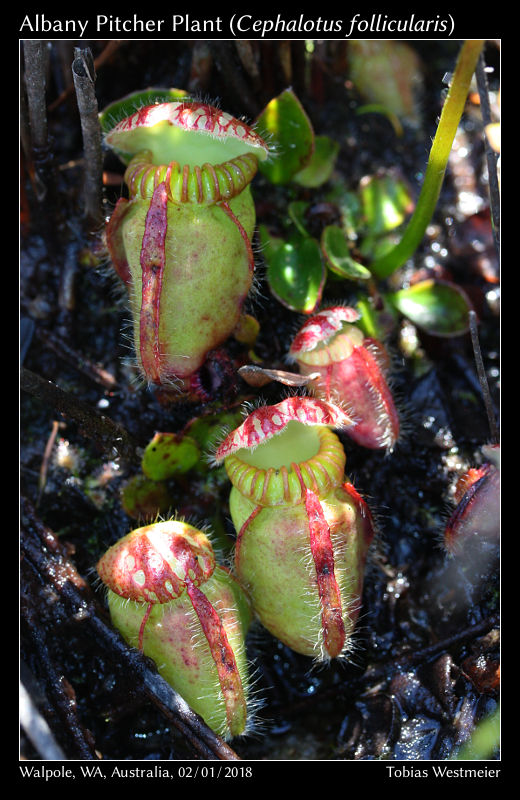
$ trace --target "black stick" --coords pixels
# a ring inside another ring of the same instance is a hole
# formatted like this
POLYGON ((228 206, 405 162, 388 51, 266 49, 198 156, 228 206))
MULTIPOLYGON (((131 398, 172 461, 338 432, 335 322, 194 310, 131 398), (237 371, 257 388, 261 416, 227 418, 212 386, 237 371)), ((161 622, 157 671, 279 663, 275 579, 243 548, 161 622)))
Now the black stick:
POLYGON ((20 723, 27 736, 41 757, 46 760, 65 760, 65 756, 61 748, 57 743, 45 719, 39 711, 28 691, 20 680, 20 723))
MULTIPOLYGON (((486 157, 488 168, 490 203, 495 243, 498 254, 500 245, 500 192, 498 180, 498 172, 497 167, 498 155, 490 145, 486 136, 485 138, 486 157)), ((492 121, 487 78, 485 70, 485 64, 482 54, 479 58, 476 69, 476 77, 482 115, 484 125, 489 125, 492 121)))
MULTIPOLYGON (((89 731, 83 726, 79 717, 74 693, 69 686, 59 666, 54 663, 47 642, 48 631, 39 623, 36 612, 34 598, 28 598, 22 589, 21 608, 23 622, 31 632, 31 641, 37 656, 39 667, 45 679, 45 688, 55 712, 60 719, 67 733, 68 745, 77 755, 81 759, 92 759, 96 758, 94 743, 89 731)), ((24 581, 24 588, 28 589, 28 583, 24 581)))
POLYGON ((46 97, 46 71, 48 56, 47 45, 46 41, 32 40, 25 40, 23 44, 24 52, 24 80, 26 89, 28 114, 30 127, 32 155, 35 175, 35 190, 38 201, 48 200, 48 194, 54 190, 54 173, 51 156, 47 120, 46 97))
POLYGON ((119 634, 104 621, 102 612, 88 586, 66 554, 64 545, 38 517, 32 504, 26 498, 22 498, 21 550, 24 556, 34 567, 51 591, 43 592, 40 584, 37 596, 53 598, 53 608, 57 605, 55 601, 56 596, 74 620, 87 622, 91 635, 106 648, 106 652, 119 664, 123 665, 136 681, 136 688, 140 688, 155 705, 185 737, 200 756, 205 759, 230 760, 240 760, 239 756, 215 733, 202 720, 152 667, 150 661, 138 651, 128 646, 119 634))
POLYGON ((221 75, 227 88, 233 96, 236 103, 241 105, 248 115, 254 118, 258 115, 259 110, 258 105, 251 92, 243 71, 242 65, 238 63, 238 56, 232 42, 222 41, 215 42, 211 41, 209 45, 216 68, 221 75))
POLYGON ((27 95, 32 144, 34 148, 45 149, 48 144, 48 134, 46 104, 45 96, 46 86, 47 44, 43 41, 25 40, 24 47, 25 83, 27 95))
POLYGON ((105 415, 100 414, 85 403, 59 387, 51 381, 46 380, 22 366, 21 371, 21 389, 40 399, 57 411, 76 422, 82 429, 84 433, 95 441, 104 449, 110 453, 114 449, 124 461, 130 464, 136 464, 140 461, 137 451, 137 444, 123 427, 105 415))
POLYGON ((75 48, 72 70, 81 124, 83 138, 85 167, 84 178, 85 210, 86 217, 98 226, 102 220, 102 178, 103 164, 101 131, 98 115, 98 105, 94 86, 96 77, 93 57, 90 49, 75 48))
POLYGON ((491 441, 496 444, 499 442, 499 432, 494 412, 486 374, 482 357, 477 328, 477 319, 475 311, 469 310, 469 322, 471 339, 473 348, 477 372, 485 406, 491 435, 491 441))

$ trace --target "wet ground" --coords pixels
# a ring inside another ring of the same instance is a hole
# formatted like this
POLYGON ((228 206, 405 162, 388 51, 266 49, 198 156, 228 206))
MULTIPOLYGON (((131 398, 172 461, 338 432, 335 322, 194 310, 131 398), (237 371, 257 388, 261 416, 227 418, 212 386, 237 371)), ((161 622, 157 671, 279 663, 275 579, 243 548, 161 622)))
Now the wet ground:
MULTIPOLYGON (((498 636, 499 590, 498 553, 484 546, 469 560, 448 559, 442 546, 442 533, 451 509, 452 487, 463 470, 480 462, 480 446, 491 438, 469 336, 434 338, 403 322, 390 330, 388 343, 393 359, 393 385, 403 423, 403 435, 392 455, 360 449, 344 436, 348 476, 375 511, 380 532, 368 565, 361 616, 350 661, 317 668, 256 626, 249 643, 260 704, 254 733, 231 744, 243 759, 365 759, 416 760, 449 758, 471 734, 477 722, 497 708, 499 643, 498 636)), ((196 405, 162 406, 150 391, 135 380, 129 343, 121 334, 128 317, 111 267, 97 259, 99 236, 86 229, 81 210, 81 137, 72 95, 49 113, 59 200, 51 215, 35 198, 32 183, 24 172, 28 216, 23 225, 21 260, 22 347, 25 367, 122 425, 140 448, 158 431, 177 431, 206 409, 196 405)), ((98 592, 92 570, 103 550, 135 526, 121 506, 120 488, 139 469, 88 434, 72 415, 62 416, 37 397, 21 392, 21 488, 41 519, 65 544, 80 575, 98 592)), ((476 108, 467 116, 432 225, 421 251, 398 275, 403 286, 416 274, 447 275, 467 291, 479 316, 480 343, 495 410, 499 404, 499 334, 497 260, 490 224, 481 125, 476 108), (471 187, 473 206, 463 206, 460 193, 471 187)), ((420 127, 405 126, 402 138, 394 135, 382 115, 355 116, 357 95, 338 72, 334 48, 321 50, 310 80, 297 71, 303 53, 293 47, 293 82, 317 132, 335 136, 341 145, 336 171, 354 188, 363 175, 396 166, 417 193, 439 111, 442 77, 454 67, 456 42, 417 44, 425 68, 420 127)), ((71 619, 42 617, 39 626, 54 626, 47 642, 51 661, 65 677, 82 726, 91 733, 95 751, 105 759, 156 759, 193 757, 189 744, 134 688, 127 675, 71 619)), ((202 56, 195 62, 188 42, 128 42, 99 68, 96 87, 100 107, 134 89, 152 85, 186 86, 197 79, 199 92, 218 99, 227 112, 253 117, 268 99, 286 87, 283 73, 265 69, 258 86, 244 72, 246 108, 239 108, 240 88, 218 60, 218 42, 207 74, 202 56)), ((284 356, 300 318, 271 297, 259 259, 258 290, 250 305, 261 326, 255 352, 269 368, 287 369, 284 356)), ((319 208, 326 191, 272 186, 260 175, 253 182, 259 222, 273 226, 290 198, 310 199, 319 230, 319 208)), ((231 546, 233 534, 227 513, 227 487, 217 485, 209 501, 199 485, 184 484, 172 488, 184 513, 202 520, 216 508, 231 546)), ((48 677, 40 673, 31 629, 22 624, 22 663, 43 698, 55 737, 70 758, 77 757, 45 688, 48 677)), ((260 394, 231 374, 214 394, 215 409, 255 398, 260 394)), ((323 302, 348 301, 353 291, 345 282, 329 281, 323 302)), ((51 53, 49 103, 62 92, 58 52, 51 53)), ((260 392, 268 403, 284 398, 285 387, 273 383, 260 392)), ((122 188, 117 184, 106 187, 107 208, 117 200, 122 188)), ((24 737, 23 752, 28 759, 39 757, 24 737)), ((489 56, 497 82, 497 53, 490 47, 489 56)), ((106 171, 122 170, 107 154, 106 171)), ((92 43, 95 57, 103 43, 92 43)), ((243 356, 233 343, 230 354, 243 356)))

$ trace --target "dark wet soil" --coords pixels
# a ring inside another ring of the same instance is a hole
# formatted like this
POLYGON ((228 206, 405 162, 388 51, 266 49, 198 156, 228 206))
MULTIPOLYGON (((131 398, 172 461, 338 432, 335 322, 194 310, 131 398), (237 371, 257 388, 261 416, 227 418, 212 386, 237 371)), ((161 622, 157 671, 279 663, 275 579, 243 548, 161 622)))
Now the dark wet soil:
MULTIPOLYGON (((493 550, 469 562, 448 559, 442 547, 442 532, 451 508, 451 486, 464 469, 481 462, 480 446, 490 440, 490 429, 477 379, 470 336, 437 339, 403 324, 390 330, 388 343, 394 359, 393 386, 404 425, 403 436, 392 455, 360 449, 344 436, 348 476, 374 509, 380 531, 367 572, 362 611, 351 660, 318 669, 258 628, 251 633, 250 654, 256 668, 259 708, 256 732, 231 744, 243 759, 365 759, 416 760, 449 758, 498 702, 498 556, 493 550)), ((27 199, 21 250, 21 300, 23 365, 124 427, 140 448, 158 431, 176 431, 207 409, 199 405, 162 406, 147 388, 135 382, 129 343, 121 334, 129 320, 111 266, 97 259, 100 232, 89 229, 81 213, 82 135, 72 95, 48 114, 58 197, 54 206, 37 203, 26 165, 22 177, 27 199)), ((64 417, 38 397, 21 392, 21 488, 43 522, 70 548, 77 571, 97 590, 92 569, 102 552, 135 525, 120 505, 121 486, 139 467, 122 461, 111 447, 103 446, 70 414, 64 417), (54 422, 58 422, 43 489, 41 469, 54 422)), ((350 186, 381 168, 398 168, 417 194, 440 109, 443 75, 453 69, 457 51, 456 42, 419 42, 414 45, 423 59, 425 83, 421 101, 421 125, 396 136, 382 115, 356 116, 353 112, 360 99, 336 69, 339 57, 333 46, 320 50, 312 63, 311 79, 304 79, 301 43, 292 43, 293 84, 318 133, 326 133, 341 142, 337 171, 350 186)), ((194 757, 187 742, 135 691, 130 679, 72 619, 39 622, 54 627, 48 641, 51 659, 67 682, 81 722, 104 759, 158 759, 194 757)), ((465 214, 460 209, 460 184, 450 168, 431 231, 419 253, 398 275, 403 283, 416 273, 448 275, 468 292, 478 313, 480 343, 495 410, 499 403, 499 341, 497 259, 490 227, 481 126, 475 112, 464 123, 467 151, 463 166, 478 202, 477 213, 465 214)), ((257 86, 243 70, 234 84, 225 65, 232 42, 212 44, 213 63, 205 74, 202 61, 194 63, 192 42, 125 42, 98 71, 96 89, 100 107, 140 87, 165 85, 186 88, 199 73, 198 93, 218 99, 224 110, 253 118, 270 98, 287 87, 283 72, 268 66, 278 56, 275 42, 261 44, 262 79, 257 86)), ((255 352, 268 368, 287 369, 284 357, 300 318, 271 297, 258 259, 258 290, 250 306, 261 325, 255 352)), ((272 186, 259 175, 253 184, 259 222, 274 226, 290 200, 301 196, 318 206, 326 191, 272 186)), ((32 631, 22 625, 22 663, 40 693, 54 735, 70 759, 76 757, 61 718, 53 712, 46 681, 38 666, 32 631)), ((200 489, 184 482, 176 491, 182 510, 202 520, 217 507, 231 546, 233 534, 227 512, 227 487, 219 487, 209 506, 200 489)), ((214 394, 214 409, 260 396, 270 403, 283 398, 286 388, 275 383, 256 391, 231 374, 214 394)), ((57 46, 51 48, 48 101, 53 102, 64 88, 57 46)), ((328 281, 323 302, 348 301, 353 291, 345 282, 328 281)), ((107 213, 123 189, 118 184, 105 187, 107 213)), ((123 172, 120 164, 107 153, 105 170, 123 172)), ((497 54, 491 46, 487 55, 497 81, 497 54)), ((32 745, 22 738, 24 756, 38 759, 32 745)), ((246 358, 238 345, 229 344, 230 357, 246 358)), ((90 44, 96 57, 104 42, 90 44)))

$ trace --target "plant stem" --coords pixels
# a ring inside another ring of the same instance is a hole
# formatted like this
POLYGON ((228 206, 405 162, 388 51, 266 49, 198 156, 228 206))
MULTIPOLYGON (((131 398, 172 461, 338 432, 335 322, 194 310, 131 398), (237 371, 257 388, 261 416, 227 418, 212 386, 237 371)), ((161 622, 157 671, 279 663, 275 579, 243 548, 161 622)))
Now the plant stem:
POLYGON ((440 192, 453 142, 464 108, 472 76, 485 40, 468 40, 462 45, 448 94, 446 98, 430 153, 422 189, 414 212, 400 242, 389 252, 370 266, 371 271, 379 278, 386 278, 407 261, 415 252, 421 241, 434 212, 440 192))
POLYGON ((357 308, 362 315, 360 323, 365 335, 377 339, 383 339, 383 333, 378 321, 378 315, 369 299, 360 296, 356 304, 357 308))
MULTIPOLYGON (((488 171, 488 175, 490 202, 494 236, 497 253, 499 256, 500 238, 500 193, 497 164, 498 158, 498 153, 494 152, 490 144, 487 136, 485 136, 486 156, 488 171)), ((476 77, 480 100, 482 119, 485 126, 492 123, 492 119, 484 60, 481 54, 476 68, 476 77)))
POLYGON ((470 332, 477 373, 490 428, 491 440, 496 445, 499 441, 499 431, 493 408, 490 392, 478 337, 477 322, 476 312, 470 309, 469 314, 470 332))

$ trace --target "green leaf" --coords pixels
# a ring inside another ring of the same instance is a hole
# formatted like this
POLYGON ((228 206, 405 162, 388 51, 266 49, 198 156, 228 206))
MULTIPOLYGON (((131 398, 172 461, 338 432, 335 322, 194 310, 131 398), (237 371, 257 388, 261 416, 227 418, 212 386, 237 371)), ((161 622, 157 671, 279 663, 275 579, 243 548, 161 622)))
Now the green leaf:
POLYGON ((363 238, 358 247, 360 254, 372 265, 373 260, 380 258, 394 248, 399 241, 399 236, 398 231, 394 231, 381 236, 367 235, 363 238))
POLYGON ((178 474, 182 474, 188 471, 198 463, 201 454, 197 442, 191 437, 173 433, 156 433, 145 449, 142 460, 142 470, 147 477, 155 481, 166 480, 178 474))
POLYGON ((327 136, 315 136, 315 148, 310 160, 306 167, 295 175, 293 180, 302 186, 309 188, 315 188, 320 186, 330 178, 333 171, 339 150, 339 143, 331 139, 327 136))
POLYGON ((389 174, 365 176, 361 181, 359 188, 364 224, 370 235, 377 236, 388 232, 400 226, 413 209, 413 201, 406 183, 401 179, 389 174))
POLYGON ((275 257, 277 252, 281 249, 285 242, 283 238, 270 235, 265 225, 259 225, 258 230, 263 252, 264 259, 267 263, 275 257))
POLYGON ((340 179, 335 180, 331 188, 326 197, 327 201, 331 202, 337 205, 341 214, 341 226, 348 240, 357 240, 358 236, 358 230, 361 226, 361 206, 358 193, 348 188, 346 183, 340 179))
POLYGON ((223 431, 227 431, 232 430, 240 425, 243 420, 241 410, 233 412, 226 412, 199 417, 189 423, 187 429, 191 438, 197 441, 201 449, 205 454, 209 454, 223 437, 223 431))
POLYGON ((134 92, 110 104, 99 113, 99 118, 101 129, 103 134, 107 134, 120 121, 133 114, 138 110, 149 105, 166 102, 172 102, 189 99, 190 95, 186 91, 172 88, 150 87, 146 89, 134 92))
POLYGON ((462 760, 466 761, 475 760, 491 760, 495 752, 499 749, 501 739, 500 716, 500 707, 498 706, 495 710, 481 720, 474 729, 469 739, 465 741, 459 751, 455 756, 451 756, 451 760, 462 760))
POLYGON ((265 227, 260 226, 260 236, 264 249, 264 254, 267 265, 267 279, 271 292, 280 302, 291 310, 306 313, 312 313, 320 303, 326 276, 325 266, 322 257, 320 246, 316 239, 309 237, 298 237, 290 241, 276 240, 272 242, 265 227))
POLYGON ((457 286, 449 282, 439 281, 429 279, 418 283, 407 289, 403 289, 386 295, 387 300, 406 317, 416 325, 432 335, 441 336, 455 336, 465 334, 469 328, 469 312, 472 308, 470 301, 464 292, 457 286))
POLYGON ((151 521, 161 513, 166 513, 172 508, 174 501, 166 483, 152 480, 143 474, 139 474, 129 479, 122 488, 121 495, 121 501, 124 511, 133 518, 151 521))
POLYGON ((352 257, 344 234, 341 228, 335 225, 329 225, 324 228, 322 233, 321 242, 322 249, 331 271, 340 276, 352 280, 359 280, 363 281, 368 280, 371 276, 370 270, 355 261, 352 257))
POLYGON ((305 213, 310 204, 305 201, 293 201, 288 204, 288 213, 290 218, 300 233, 304 236, 310 236, 309 232, 306 227, 305 213))
POLYGON ((367 296, 358 299, 355 305, 357 309, 360 313, 361 317, 357 323, 358 327, 362 329, 365 336, 380 340, 384 338, 383 331, 379 323, 378 316, 378 312, 374 309, 372 301, 367 296))
POLYGON ((308 164, 314 150, 314 132, 310 121, 299 100, 291 89, 286 89, 269 103, 257 119, 255 129, 260 136, 265 139, 269 147, 273 151, 274 155, 266 161, 259 164, 260 171, 274 184, 282 184, 287 183, 308 164))
POLYGON ((368 103, 374 103, 382 105, 391 112, 416 124, 419 120, 417 94, 423 83, 423 70, 419 57, 410 45, 404 42, 385 40, 349 40, 349 77, 355 88, 368 103))

